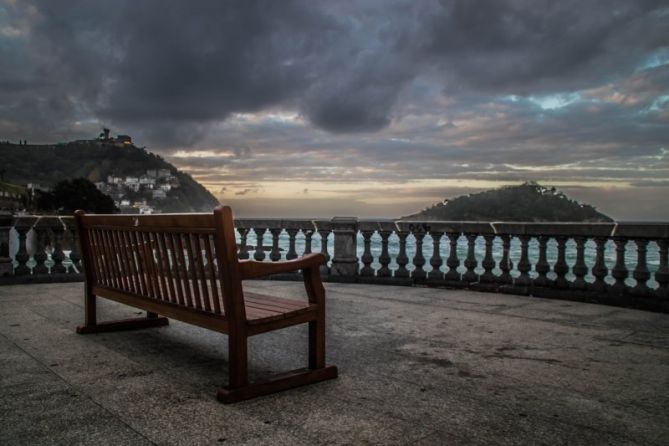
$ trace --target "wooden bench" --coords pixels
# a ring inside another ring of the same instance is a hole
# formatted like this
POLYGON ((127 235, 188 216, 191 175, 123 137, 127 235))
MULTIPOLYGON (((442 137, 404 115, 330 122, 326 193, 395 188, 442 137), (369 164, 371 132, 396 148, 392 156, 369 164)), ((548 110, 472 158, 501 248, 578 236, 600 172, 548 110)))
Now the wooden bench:
POLYGON ((318 267, 326 261, 322 254, 308 254, 299 259, 272 263, 238 259, 232 213, 230 207, 217 207, 212 214, 116 215, 87 215, 82 211, 74 212, 84 266, 85 288, 85 324, 77 328, 77 333, 83 334, 162 326, 171 318, 227 334, 229 351, 229 385, 218 390, 217 397, 221 402, 230 403, 294 387, 337 377, 337 368, 325 364, 325 294, 318 267), (247 341, 250 336, 308 322, 308 367, 277 375, 265 381, 250 383, 248 375, 247 341), (301 269, 308 300, 286 299, 242 291, 242 281, 301 269), (147 311, 146 317, 118 321, 96 322, 96 297, 103 297, 147 311))

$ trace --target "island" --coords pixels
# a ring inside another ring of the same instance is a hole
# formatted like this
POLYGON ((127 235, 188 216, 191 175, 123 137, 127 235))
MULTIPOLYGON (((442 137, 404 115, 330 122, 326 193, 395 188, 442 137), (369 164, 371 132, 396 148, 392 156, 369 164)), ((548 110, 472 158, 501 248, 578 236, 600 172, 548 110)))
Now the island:
POLYGON ((445 200, 419 212, 401 218, 405 220, 477 221, 516 221, 539 222, 612 222, 612 218, 596 210, 592 205, 581 203, 568 197, 562 192, 553 187, 546 187, 534 182, 527 182, 520 185, 509 186, 445 200))

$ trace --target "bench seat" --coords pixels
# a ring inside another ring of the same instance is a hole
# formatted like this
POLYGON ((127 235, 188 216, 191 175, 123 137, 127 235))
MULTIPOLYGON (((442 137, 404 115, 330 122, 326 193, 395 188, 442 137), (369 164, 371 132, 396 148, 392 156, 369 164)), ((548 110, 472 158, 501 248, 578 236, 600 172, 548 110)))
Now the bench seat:
POLYGON ((301 315, 307 313, 313 313, 317 311, 318 307, 317 305, 306 302, 254 293, 246 292, 244 296, 248 323, 252 325, 261 324, 283 319, 290 319, 291 317, 301 315))

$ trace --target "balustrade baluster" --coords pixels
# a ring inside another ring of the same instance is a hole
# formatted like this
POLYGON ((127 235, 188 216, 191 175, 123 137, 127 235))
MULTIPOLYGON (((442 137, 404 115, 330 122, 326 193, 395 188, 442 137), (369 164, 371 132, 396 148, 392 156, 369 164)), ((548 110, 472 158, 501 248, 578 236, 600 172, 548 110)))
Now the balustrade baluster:
POLYGON ((633 273, 633 277, 636 281, 636 284, 632 290, 632 293, 638 296, 644 296, 648 294, 650 290, 646 283, 650 277, 650 272, 647 266, 647 246, 649 241, 645 239, 636 239, 635 242, 637 246, 637 263, 633 273))
POLYGON ((18 264, 13 273, 17 276, 28 275, 31 271, 27 264, 30 256, 27 250, 27 245, 26 241, 30 226, 26 225, 22 222, 15 225, 15 230, 17 231, 19 244, 17 254, 16 252, 15 259, 18 264))
POLYGON ((566 274, 569 272, 569 267, 566 261, 566 247, 567 237, 559 236, 554 238, 557 243, 557 247, 558 251, 557 260, 554 266, 554 272, 556 273, 557 277, 554 282, 555 287, 560 289, 564 289, 569 288, 569 282, 566 278, 566 274))
POLYGON ((510 249, 511 236, 507 234, 499 235, 502 240, 502 258, 500 261, 499 267, 502 272, 497 278, 497 281, 501 284, 512 284, 513 279, 510 273, 511 269, 511 265, 509 253, 510 249))
POLYGON ((286 230, 289 237, 289 249, 286 255, 286 260, 290 260, 294 259, 298 257, 296 250, 296 237, 299 230, 298 228, 291 228, 286 230))
POLYGON ((312 241, 313 233, 314 231, 310 229, 306 229, 305 231, 303 228, 303 233, 305 237, 305 246, 304 255, 312 253, 312 241))
POLYGON ((468 245, 467 256, 464 262, 464 266, 466 267, 466 270, 462 277, 462 280, 469 283, 478 281, 478 276, 475 271, 475 269, 477 266, 477 261, 475 255, 475 243, 478 235, 469 233, 465 235, 468 245))
POLYGON ((479 281, 482 283, 492 283, 495 281, 495 277, 493 273, 493 270, 495 266, 495 262, 493 256, 493 244, 495 236, 496 235, 490 234, 483 235, 485 246, 485 254, 481 264, 484 270, 483 274, 479 276, 479 281))
POLYGON ((665 239, 661 239, 657 241, 659 252, 659 265, 658 269, 655 273, 655 279, 658 283, 658 287, 656 291, 657 296, 663 299, 669 298, 669 269, 667 255, 668 257, 668 241, 665 239))
POLYGON ((425 258, 423 254, 423 241, 425 236, 425 232, 421 226, 413 233, 416 243, 416 251, 413 259, 413 263, 415 267, 414 271, 412 273, 412 278, 420 280, 426 278, 426 273, 423 267, 426 262, 425 258))
POLYGON ((0 277, 11 276, 13 273, 13 263, 9 255, 9 246, 10 232, 12 228, 14 219, 11 215, 0 213, 0 277))
POLYGON ((328 237, 331 231, 330 229, 318 229, 317 233, 318 232, 321 238, 321 248, 320 252, 325 256, 325 263, 321 266, 320 270, 321 274, 325 275, 329 274, 329 270, 328 263, 330 260, 330 255, 328 249, 328 237))
POLYGON ((375 231, 366 230, 361 232, 363 239, 364 248, 364 252, 361 258, 363 265, 360 271, 360 276, 374 276, 374 271, 371 265, 373 258, 371 251, 371 238, 375 231))
POLYGON ((330 229, 326 229, 328 230, 318 230, 318 232, 321 238, 321 245, 320 252, 324 255, 326 259, 326 264, 330 259, 330 255, 328 249, 328 238, 330 233, 330 229))
POLYGON ((585 275, 587 274, 588 270, 587 266, 585 262, 585 255, 584 257, 586 238, 581 236, 573 237, 576 243, 576 247, 577 251, 576 261, 572 269, 573 272, 576 277, 572 285, 573 288, 579 290, 585 290, 587 286, 587 282, 585 280, 585 275))
POLYGON ((81 265, 81 256, 78 239, 78 235, 74 223, 73 218, 68 220, 67 228, 71 236, 72 240, 71 250, 69 257, 72 267, 69 271, 71 273, 81 273, 82 270, 81 265))
POLYGON ((53 238, 53 251, 51 256, 54 263, 51 269, 51 274, 61 274, 66 273, 66 268, 62 263, 65 258, 65 255, 63 251, 63 243, 64 229, 61 223, 62 222, 58 222, 52 226, 53 238))
POLYGON ((432 266, 432 270, 428 274, 428 279, 433 280, 443 280, 443 274, 440 269, 443 262, 440 253, 440 249, 441 239, 443 235, 443 232, 431 231, 430 234, 432 238, 433 244, 433 252, 430 261, 430 265, 432 266))
POLYGON ((391 271, 389 267, 391 260, 388 249, 389 242, 389 238, 392 233, 392 231, 382 230, 378 232, 381 237, 381 242, 382 248, 381 253, 379 257, 379 262, 381 266, 377 272, 378 277, 391 277, 391 271))
POLYGON ((595 263, 592 268, 592 273, 595 279, 589 286, 590 289, 597 292, 604 292, 607 286, 605 280, 604 280, 608 272, 606 265, 604 256, 605 252, 605 246, 607 239, 603 237, 595 237, 594 241, 596 245, 596 258, 595 263))
POLYGON ((262 261, 265 259, 265 255, 263 242, 264 235, 266 231, 266 228, 253 228, 257 238, 256 249, 254 255, 254 260, 258 261, 262 261))
POLYGON ((449 268, 444 277, 445 280, 452 281, 460 281, 460 274, 457 269, 459 267, 460 263, 457 252, 457 243, 461 233, 455 233, 451 232, 446 234, 449 240, 449 250, 450 248, 449 256, 446 263, 449 268))
POLYGON ((409 277, 409 272, 406 266, 409 260, 406 251, 406 239, 410 233, 407 231, 398 231, 397 234, 399 238, 399 252, 396 261, 398 265, 398 269, 396 270, 394 275, 395 277, 404 278, 409 277))
POLYGON ((281 252, 279 248, 279 237, 282 231, 282 228, 270 228, 270 232, 272 236, 272 248, 270 252, 270 261, 277 261, 281 260, 281 252))
POLYGON ((625 264, 625 255, 627 240, 626 238, 618 237, 614 237, 614 242, 616 246, 616 262, 611 271, 611 275, 615 279, 615 283, 610 288, 611 292, 617 295, 623 295, 626 286, 625 283, 629 273, 625 264))
POLYGON ((537 237, 539 250, 539 257, 537 262, 535 266, 535 270, 538 275, 533 281, 533 286, 540 287, 547 287, 550 283, 547 274, 550 270, 550 266, 547 260, 547 244, 549 237, 541 235, 537 237))
POLYGON ((36 263, 32 270, 33 274, 48 274, 49 270, 45 263, 48 258, 47 251, 47 247, 49 243, 49 227, 47 218, 43 218, 38 220, 33 228, 35 235, 35 240, 36 244, 33 258, 36 263))
POLYGON ((240 235, 240 240, 239 253, 238 255, 239 259, 244 260, 249 259, 249 254, 247 242, 247 238, 249 230, 249 228, 237 228, 240 235))
POLYGON ((520 274, 514 281, 514 284, 519 287, 527 287, 531 284, 531 280, 529 274, 530 269, 531 271, 531 265, 529 261, 529 242, 531 237, 527 235, 519 235, 518 237, 520 241, 521 247, 521 256, 516 266, 520 274))

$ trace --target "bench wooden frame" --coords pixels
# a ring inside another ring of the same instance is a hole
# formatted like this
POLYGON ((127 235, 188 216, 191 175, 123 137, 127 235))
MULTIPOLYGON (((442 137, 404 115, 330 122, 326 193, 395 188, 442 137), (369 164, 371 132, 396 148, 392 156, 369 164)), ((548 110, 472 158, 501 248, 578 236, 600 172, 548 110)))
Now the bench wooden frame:
POLYGON ((77 333, 84 334, 153 327, 168 325, 168 317, 227 334, 229 351, 229 384, 217 391, 219 401, 230 403, 337 377, 337 366, 325 366, 325 293, 319 270, 326 258, 321 254, 308 254, 299 259, 272 263, 238 259, 232 214, 230 207, 217 207, 212 214, 171 214, 142 216, 130 215, 86 215, 82 210, 74 213, 84 268, 85 288, 85 325, 77 327, 77 333), (248 375, 248 337, 301 323, 308 323, 308 367, 277 375, 265 381, 250 383, 248 375), (297 270, 302 271, 308 302, 243 292, 242 281, 297 270), (125 320, 98 322, 96 316, 96 297, 103 297, 147 311, 146 317, 125 320))

